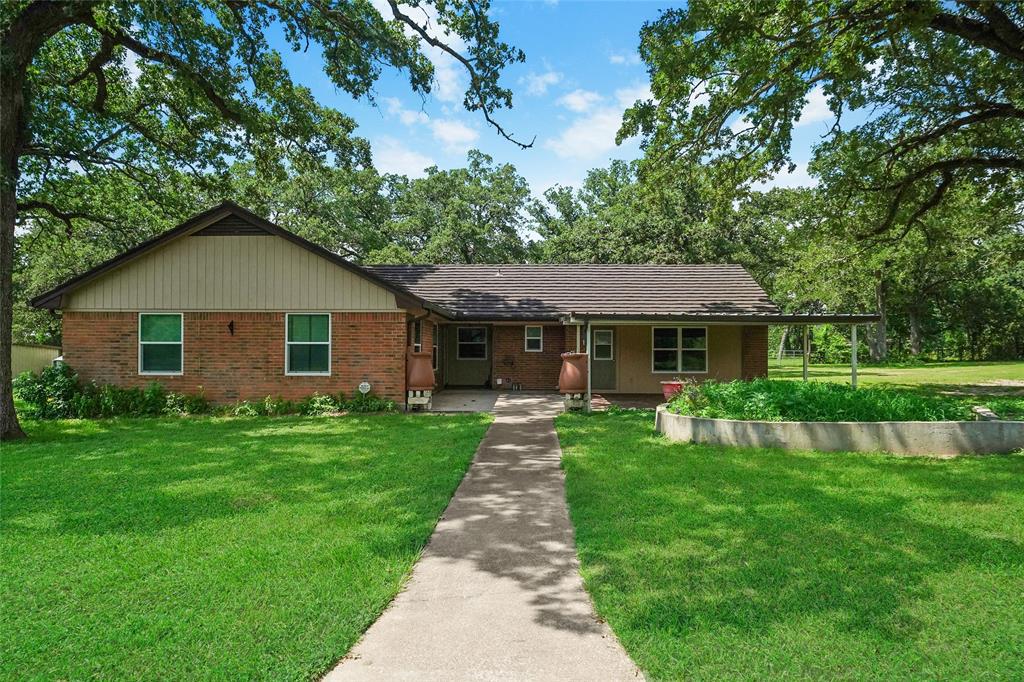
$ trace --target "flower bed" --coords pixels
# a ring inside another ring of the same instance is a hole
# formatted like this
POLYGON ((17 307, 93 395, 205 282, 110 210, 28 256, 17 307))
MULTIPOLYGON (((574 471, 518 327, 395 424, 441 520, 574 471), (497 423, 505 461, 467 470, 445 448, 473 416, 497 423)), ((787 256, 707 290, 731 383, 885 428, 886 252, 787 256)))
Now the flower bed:
POLYGON ((897 421, 933 421, 968 420, 972 418, 970 406, 961 399, 944 396, 929 396, 910 391, 881 387, 852 388, 843 384, 820 382, 801 382, 761 379, 752 381, 684 383, 681 391, 668 403, 668 411, 682 415, 705 418, 768 421, 805 421, 812 422, 835 421, 862 422, 897 421))

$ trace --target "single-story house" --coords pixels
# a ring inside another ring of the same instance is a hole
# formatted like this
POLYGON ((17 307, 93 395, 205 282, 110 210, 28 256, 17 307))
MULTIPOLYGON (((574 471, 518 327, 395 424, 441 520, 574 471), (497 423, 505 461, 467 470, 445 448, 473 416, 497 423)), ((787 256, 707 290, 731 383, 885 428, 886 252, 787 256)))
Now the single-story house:
POLYGON ((366 381, 375 394, 405 403, 407 349, 432 352, 437 387, 480 387, 555 390, 563 351, 592 348, 592 390, 604 393, 660 393, 660 381, 677 377, 748 379, 767 375, 767 323, 790 321, 739 265, 357 265, 227 201, 31 300, 35 307, 63 310, 63 359, 86 380, 138 387, 157 379, 173 391, 203 392, 216 403, 276 396, 295 399, 319 392, 352 394, 366 381))

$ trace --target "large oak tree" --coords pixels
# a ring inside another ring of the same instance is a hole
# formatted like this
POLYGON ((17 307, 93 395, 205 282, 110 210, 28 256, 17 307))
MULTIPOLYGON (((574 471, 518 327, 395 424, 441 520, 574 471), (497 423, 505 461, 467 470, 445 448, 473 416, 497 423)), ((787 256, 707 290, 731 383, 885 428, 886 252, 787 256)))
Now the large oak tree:
POLYGON ((656 175, 680 162, 705 161, 725 179, 738 183, 772 175, 791 163, 790 145, 794 127, 810 98, 824 99, 835 117, 832 133, 817 149, 834 157, 829 165, 844 172, 824 178, 824 190, 836 196, 885 202, 885 209, 859 232, 865 238, 898 236, 920 225, 925 215, 943 202, 955 186, 978 182, 1000 191, 1020 185, 1013 180, 1024 174, 1024 4, 1015 0, 690 0, 685 9, 668 10, 642 30, 641 53, 651 72, 653 100, 638 103, 627 112, 620 136, 642 133, 647 151, 645 170, 656 175), (850 124, 851 110, 860 111, 850 124), (835 164, 837 153, 846 160, 835 164))
POLYGON ((322 50, 326 74, 338 88, 356 97, 369 95, 383 68, 404 70, 414 91, 428 93, 433 80, 432 54, 456 61, 469 78, 463 105, 479 113, 502 135, 520 145, 492 118, 495 111, 511 105, 511 92, 498 83, 503 67, 524 58, 522 52, 501 42, 486 0, 388 0, 384 16, 369 0, 25 0, 0 3, 0 438, 21 437, 11 390, 12 275, 16 226, 44 220, 70 231, 81 229, 131 230, 148 217, 179 215, 187 196, 175 191, 183 175, 211 192, 223 180, 231 163, 242 160, 272 179, 297 163, 358 169, 370 165, 368 145, 353 135, 353 120, 319 104, 308 90, 295 84, 265 34, 272 25, 280 28, 291 50, 305 50, 312 44, 322 50))

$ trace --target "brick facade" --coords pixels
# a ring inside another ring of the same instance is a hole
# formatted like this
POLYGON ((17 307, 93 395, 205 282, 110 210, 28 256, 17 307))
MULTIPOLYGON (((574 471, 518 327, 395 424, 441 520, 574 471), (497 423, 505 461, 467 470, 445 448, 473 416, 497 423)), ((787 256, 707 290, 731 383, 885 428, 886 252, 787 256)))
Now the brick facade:
MULTIPOLYGON (((521 325, 494 325, 493 330, 493 377, 503 379, 502 389, 506 388, 505 382, 521 383, 524 390, 556 390, 561 364, 560 354, 567 350, 566 327, 559 325, 544 325, 543 330, 543 350, 539 352, 526 352, 524 343, 525 327, 521 325)), ((575 336, 568 341, 575 347, 575 336)))
POLYGON ((767 377, 768 373, 768 328, 765 324, 757 326, 744 326, 742 332, 742 378, 746 380, 767 377))
POLYGON ((332 313, 331 376, 286 376, 284 372, 285 354, 285 316, 283 312, 204 312, 183 314, 184 368, 182 376, 155 376, 138 374, 138 312, 86 312, 66 311, 63 316, 64 359, 83 379, 129 387, 142 386, 156 380, 171 390, 193 393, 201 388, 210 400, 217 403, 261 399, 267 395, 299 400, 316 392, 353 394, 363 379, 371 383, 374 394, 404 404, 406 319, 404 311, 381 313, 332 313), (234 321, 234 335, 227 327, 234 321))

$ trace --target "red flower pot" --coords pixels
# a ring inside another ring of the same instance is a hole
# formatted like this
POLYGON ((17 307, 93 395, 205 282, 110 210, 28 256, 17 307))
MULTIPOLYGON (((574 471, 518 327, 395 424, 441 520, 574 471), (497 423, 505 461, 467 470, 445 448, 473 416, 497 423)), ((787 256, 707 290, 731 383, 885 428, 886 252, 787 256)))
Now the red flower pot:
POLYGON ((672 381, 662 381, 661 383, 663 395, 666 401, 669 401, 683 389, 683 382, 679 380, 674 380, 672 381))

